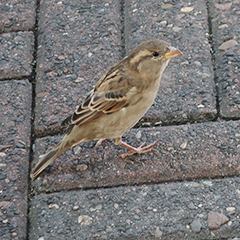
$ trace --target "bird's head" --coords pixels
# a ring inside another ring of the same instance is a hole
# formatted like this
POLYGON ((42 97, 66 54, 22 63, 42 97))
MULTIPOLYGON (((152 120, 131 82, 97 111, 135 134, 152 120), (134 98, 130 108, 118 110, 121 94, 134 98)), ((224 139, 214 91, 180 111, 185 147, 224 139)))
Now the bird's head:
POLYGON ((153 40, 149 40, 142 43, 137 46, 128 57, 129 62, 130 66, 141 74, 141 73, 148 74, 155 74, 160 75, 162 74, 170 59, 180 55, 182 54, 182 52, 175 48, 171 46, 167 42, 160 40, 155 39, 153 40))

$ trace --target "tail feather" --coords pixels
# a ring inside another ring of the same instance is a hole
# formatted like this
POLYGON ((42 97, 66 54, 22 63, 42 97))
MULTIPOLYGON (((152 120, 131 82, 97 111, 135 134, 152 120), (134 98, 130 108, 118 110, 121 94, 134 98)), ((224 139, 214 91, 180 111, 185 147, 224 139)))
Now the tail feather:
POLYGON ((71 145, 63 146, 63 142, 61 141, 60 143, 55 146, 52 150, 42 157, 31 172, 30 177, 34 180, 38 177, 41 172, 50 164, 53 160, 64 152, 71 147, 71 145))

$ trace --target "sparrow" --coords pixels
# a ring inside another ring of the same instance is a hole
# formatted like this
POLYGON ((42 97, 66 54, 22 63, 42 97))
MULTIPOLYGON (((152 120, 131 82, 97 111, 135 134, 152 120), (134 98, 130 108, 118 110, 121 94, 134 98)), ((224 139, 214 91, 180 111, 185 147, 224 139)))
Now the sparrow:
POLYGON ((34 181, 44 169, 56 158, 70 148, 86 141, 92 140, 113 139, 114 143, 131 150, 127 153, 120 156, 124 157, 137 153, 139 154, 151 151, 156 142, 145 147, 145 142, 137 148, 131 146, 122 140, 122 135, 136 124, 143 116, 152 105, 157 94, 163 72, 168 64, 170 59, 183 54, 180 50, 176 49, 166 42, 162 40, 152 39, 141 43, 126 57, 118 63, 112 66, 100 79, 96 84, 94 88, 87 96, 81 105, 77 106, 74 113, 63 121, 62 125, 68 127, 68 131, 61 141, 51 150, 41 158, 31 172, 30 176, 34 181))

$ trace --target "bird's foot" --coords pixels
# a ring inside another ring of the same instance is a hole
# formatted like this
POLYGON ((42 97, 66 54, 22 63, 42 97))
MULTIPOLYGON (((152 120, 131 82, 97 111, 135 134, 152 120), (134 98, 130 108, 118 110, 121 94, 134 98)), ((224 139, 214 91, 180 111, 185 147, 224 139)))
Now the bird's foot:
POLYGON ((152 151, 153 148, 152 148, 156 143, 158 141, 156 141, 151 144, 146 146, 145 147, 146 143, 141 144, 138 148, 135 148, 131 146, 124 142, 121 142, 121 146, 126 148, 130 150, 130 152, 123 154, 120 155, 120 157, 125 158, 128 156, 130 156, 136 153, 139 154, 140 154, 152 151))

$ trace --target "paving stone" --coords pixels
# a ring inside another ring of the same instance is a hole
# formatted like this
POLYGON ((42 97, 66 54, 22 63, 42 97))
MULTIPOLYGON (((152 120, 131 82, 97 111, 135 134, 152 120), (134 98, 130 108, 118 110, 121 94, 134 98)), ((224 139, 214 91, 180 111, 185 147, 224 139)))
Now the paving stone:
POLYGON ((32 32, 19 32, 15 33, 8 33, 0 34, 0 46, 1 50, 0 57, 0 80, 5 79, 18 78, 22 78, 30 75, 32 71, 32 66, 34 46, 34 36, 32 32))
POLYGON ((36 9, 36 1, 34 0, 1 0, 0 3, 0 33, 4 32, 23 31, 33 30, 35 25, 36 9))
POLYGON ((201 181, 135 186, 65 192, 38 195, 33 198, 30 209, 30 232, 29 236, 31 240, 37 240, 41 238, 45 240, 52 239, 156 239, 156 232, 161 235, 161 239, 167 240, 172 239, 197 240, 208 239, 230 239, 239 237, 240 215, 239 195, 240 183, 240 178, 229 178, 231 179, 212 180, 208 180, 207 185, 205 180, 201 181), (208 227, 208 213, 213 211, 216 212, 222 212, 232 221, 232 225, 224 224, 219 229, 211 232, 208 227), (196 231, 192 230, 188 227, 194 220, 196 216, 201 223, 201 228, 196 231), (239 209, 232 216, 225 210, 229 203, 239 209), (190 202, 194 202, 198 207, 192 210, 187 207, 190 202), (56 204, 60 207, 55 209, 50 206, 56 204))
POLYGON ((213 69, 211 61, 210 46, 208 42, 208 24, 206 2, 203 0, 199 1, 193 0, 189 2, 184 0, 163 2, 156 0, 148 1, 133 0, 125 2, 125 22, 126 52, 129 53, 132 48, 142 41, 151 38, 155 38, 162 39, 168 42, 173 46, 178 47, 184 54, 171 60, 164 74, 160 87, 158 96, 154 104, 144 118, 144 121, 151 121, 169 125, 170 124, 210 120, 216 118, 215 87, 213 69))
POLYGON ((74 111, 76 106, 84 99, 100 77, 104 74, 107 69, 122 58, 121 49, 121 32, 120 7, 118 1, 91 1, 91 3, 84 1, 58 1, 47 0, 40 3, 39 29, 37 67, 36 94, 36 110, 35 127, 37 136, 39 136, 47 129, 45 135, 55 129, 55 124, 62 120, 74 111))
POLYGON ((209 1, 209 6, 212 26, 213 38, 213 43, 215 54, 216 78, 218 84, 219 92, 219 96, 220 116, 225 119, 240 118, 240 71, 239 65, 240 59, 240 30, 239 21, 240 9, 240 5, 239 1, 231 1, 229 7, 225 10, 221 10, 220 6, 224 6, 225 3, 220 3, 216 0, 212 1, 209 1), (226 50, 221 50, 223 45, 230 42, 230 40, 233 44, 228 45, 226 50))
MULTIPOLYGON (((119 156, 126 151, 122 147, 114 145, 110 140, 105 140, 94 152, 95 141, 89 141, 69 150, 64 154, 55 160, 53 165, 44 171, 39 179, 33 182, 32 192, 47 192, 94 187, 106 187, 133 184, 156 183, 160 182, 212 177, 223 177, 237 175, 240 173, 240 154, 239 150, 240 134, 240 121, 230 121, 228 122, 213 122, 167 127, 143 128, 133 129, 124 135, 124 140, 128 143, 134 146, 138 146, 145 141, 148 144, 157 141, 152 152, 143 154, 136 154, 123 159, 119 156)), ((43 154, 60 140, 61 136, 52 136, 35 140, 35 152, 33 164, 35 165, 39 158, 39 155, 43 154)))
POLYGON ((0 213, 0 239, 26 239, 27 209, 28 177, 29 161, 29 157, 31 121, 31 84, 26 80, 13 80, 9 81, 0 82, 0 100, 0 107, 1 113, 0 117, 1 127, 0 150, 0 213))

